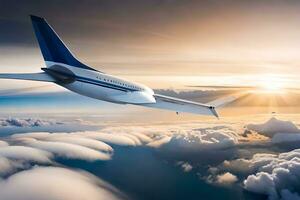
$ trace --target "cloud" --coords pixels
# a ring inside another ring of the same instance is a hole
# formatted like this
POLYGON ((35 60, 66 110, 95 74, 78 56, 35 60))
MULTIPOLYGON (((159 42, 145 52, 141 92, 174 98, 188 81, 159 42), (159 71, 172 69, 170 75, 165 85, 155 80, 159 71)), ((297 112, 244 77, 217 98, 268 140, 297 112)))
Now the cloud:
POLYGON ((113 148, 109 145, 101 141, 87 137, 89 132, 61 133, 57 133, 35 132, 37 133, 32 133, 16 134, 11 136, 12 140, 19 143, 24 146, 29 146, 33 148, 40 149, 50 152, 57 156, 65 158, 78 159, 90 161, 101 160, 110 160, 113 152, 113 148))
POLYGON ((156 152, 168 159, 172 158, 175 162, 182 161, 193 163, 193 161, 199 162, 203 164, 207 163, 212 164, 216 162, 223 162, 224 158, 230 158, 234 156, 236 151, 235 147, 239 142, 240 135, 237 132, 232 126, 225 125, 222 123, 216 125, 208 123, 185 123, 178 124, 159 124, 140 126, 127 126, 129 125, 114 127, 107 127, 102 129, 97 132, 86 132, 80 134, 83 136, 103 141, 110 144, 126 146, 135 146, 144 145, 153 148, 155 148, 156 152))
POLYGON ((69 136, 65 136, 51 137, 46 139, 49 141, 56 141, 63 142, 80 145, 86 147, 97 150, 107 152, 113 152, 113 148, 109 145, 101 141, 88 138, 80 137, 69 134, 69 136))
POLYGON ((115 127, 104 127, 106 128, 102 129, 101 130, 102 133, 113 134, 111 133, 115 134, 132 137, 133 136, 134 136, 134 140, 139 143, 144 144, 148 143, 152 141, 151 134, 156 132, 151 128, 155 128, 152 126, 148 127, 134 126, 119 126, 115 127), (138 139, 138 141, 135 140, 138 139))
POLYGON ((29 163, 36 163, 43 164, 52 163, 58 157, 69 159, 76 159, 89 161, 104 160, 109 160, 113 154, 113 148, 104 142, 88 138, 79 133, 40 133, 35 133, 15 134, 10 137, 6 138, 13 145, 9 145, 7 142, 3 142, 3 147, 0 146, 0 157, 3 157, 9 160, 9 162, 2 161, 3 166, 6 163, 5 167, 2 167, 3 173, 13 171, 17 169, 21 169, 30 167, 32 165, 29 163), (10 166, 11 169, 7 170, 7 166, 10 166), (9 163, 10 165, 6 164, 9 163))
POLYGON ((222 123, 215 125, 215 123, 196 123, 184 122, 186 123, 174 124, 157 124, 141 126, 130 126, 126 125, 122 126, 106 127, 99 130, 99 132, 86 132, 80 134, 83 136, 103 141, 110 144, 126 146, 133 146, 144 145, 155 149, 155 152, 167 159, 171 159, 176 162, 181 161, 190 163, 197 162, 201 164, 207 163, 212 164, 216 162, 223 162, 224 158, 232 158, 235 154, 235 147, 239 142, 240 135, 237 132, 231 125, 229 126, 222 123))
POLYGON ((291 133, 278 133, 273 136, 271 141, 273 141, 271 142, 275 144, 284 143, 288 143, 293 142, 291 143, 299 142, 300 140, 300 132, 299 134, 291 133))
POLYGON ((182 168, 184 172, 190 172, 193 168, 194 167, 190 164, 186 162, 181 162, 183 161, 179 162, 176 164, 182 167, 180 168, 182 168))
POLYGON ((163 126, 161 125, 155 125, 142 127, 140 126, 129 126, 107 127, 103 128, 98 131, 91 131, 68 133, 42 133, 38 132, 34 133, 18 134, 13 135, 12 138, 16 139, 25 138, 33 138, 45 141, 69 143, 87 147, 97 150, 106 151, 111 151, 112 149, 109 144, 121 146, 135 146, 146 145, 150 147, 158 148, 167 146, 176 148, 180 146, 181 150, 193 151, 228 148, 229 147, 233 147, 238 141, 239 136, 234 129, 232 129, 228 126, 221 125, 219 126, 210 126, 206 127, 202 124, 186 123, 188 124, 172 125, 163 126))
POLYGON ((227 170, 233 171, 239 173, 249 173, 247 174, 253 173, 259 170, 266 165, 274 160, 277 156, 278 155, 266 153, 258 153, 254 155, 253 156, 250 160, 242 158, 234 160, 229 161, 225 160, 223 163, 223 167, 227 170))
POLYGON ((220 175, 219 174, 216 178, 216 183, 220 184, 221 185, 228 185, 234 183, 238 181, 238 178, 234 175, 228 172, 225 173, 220 175))
POLYGON ((199 129, 194 129, 188 130, 184 133, 178 134, 174 134, 168 142, 164 146, 168 148, 175 149, 179 149, 182 151, 195 151, 217 149, 221 149, 231 147, 235 145, 238 141, 236 136, 233 131, 229 130, 225 128, 220 130, 217 126, 213 128, 199 129))
POLYGON ((8 146, 8 143, 4 141, 1 141, 0 139, 0 147, 7 146, 8 146))
MULTIPOLYGON (((236 157, 236 150, 239 146, 239 142, 240 136, 232 124, 227 125, 222 122, 215 123, 194 121, 174 124, 131 125, 105 126, 96 131, 69 132, 34 132, 17 134, 3 138, 7 146, 21 146, 43 151, 49 153, 50 165, 56 166, 64 164, 72 166, 75 162, 77 167, 87 168, 98 175, 106 178, 113 184, 117 184, 119 188, 137 188, 142 178, 134 175, 130 180, 122 180, 122 176, 115 176, 119 173, 133 174, 138 171, 145 173, 155 169, 151 175, 147 175, 149 181, 156 184, 158 180, 162 180, 165 178, 157 177, 161 174, 171 183, 173 176, 178 176, 180 180, 189 181, 192 176, 198 181, 204 181, 197 179, 198 175, 206 176, 207 165, 204 164, 209 162, 210 166, 223 162, 226 159, 232 159, 236 157), (76 164, 81 162, 67 161, 67 159, 77 159, 86 161, 105 160, 108 158, 112 159, 104 162, 89 163, 85 166, 76 164), (147 158, 145 162, 140 166, 136 167, 132 160, 137 160, 141 158, 147 158), (164 164, 171 163, 170 168, 164 164), (100 154, 106 156, 105 158, 98 155, 100 154), (162 170, 161 162, 164 166, 162 170), (128 157, 132 159, 123 159, 128 157), (178 161, 182 161, 179 165, 178 161)), ((22 162, 18 165, 19 158, 13 159, 4 157, 2 165, 0 161, 0 174, 2 166, 4 177, 15 177, 24 170, 29 171, 39 165, 45 166, 49 164, 38 163, 34 161, 30 162, 22 162)), ((230 175, 218 171, 214 176, 214 184, 225 186, 235 183, 234 177, 236 173, 230 172, 230 175)), ((138 198, 141 197, 141 190, 147 189, 149 185, 140 185, 141 189, 136 189, 138 198)), ((210 185, 207 187, 216 187, 210 185)), ((44 194, 40 193, 39 197, 44 194)), ((159 192, 163 192, 162 188, 159 192)))
POLYGON ((271 118, 271 119, 266 122, 262 124, 249 124, 245 127, 247 127, 247 129, 255 131, 261 134, 269 137, 273 137, 275 134, 280 133, 300 133, 300 131, 294 123, 290 121, 285 121, 279 120, 274 117, 271 118))
POLYGON ((146 145, 154 148, 158 148, 164 145, 165 144, 169 143, 171 139, 171 137, 169 136, 163 136, 162 138, 154 140, 146 145))
POLYGON ((84 134, 88 137, 92 137, 110 143, 112 139, 117 139, 113 137, 123 138, 124 137, 129 138, 123 141, 127 145, 141 145, 145 144, 151 147, 161 147, 171 143, 180 143, 182 149, 186 149, 184 147, 191 149, 193 148, 210 149, 223 148, 230 147, 238 143, 239 136, 236 131, 229 126, 223 125, 206 125, 199 123, 182 123, 184 124, 168 125, 156 125, 140 127, 141 126, 122 126, 110 128, 104 128, 99 131, 104 134, 96 133, 88 133, 84 134), (109 137, 110 141, 107 139, 109 137))
POLYGON ((27 138, 42 139, 49 137, 51 133, 45 132, 34 132, 32 133, 23 133, 11 135, 10 137, 14 139, 23 138, 27 138))
POLYGON ((17 118, 3 118, 5 119, 0 119, 0 126, 8 126, 25 127, 34 127, 45 126, 59 124, 63 124, 62 122, 58 122, 47 120, 36 119, 30 118, 21 119, 17 118))
POLYGON ((109 145, 101 141, 89 138, 79 132, 80 133, 53 133, 41 132, 37 132, 35 133, 17 134, 10 136, 15 139, 33 138, 38 140, 42 140, 58 142, 62 142, 80 145, 86 147, 106 152, 112 152, 113 148, 109 145))
POLYGON ((102 141, 106 143, 111 144, 123 146, 134 146, 141 145, 141 144, 138 138, 133 136, 121 134, 112 134, 104 133, 92 132, 88 132, 84 134, 86 135, 85 136, 90 138, 102 141))
POLYGON ((251 167, 256 169, 254 173, 248 176, 244 181, 244 188, 249 191, 256 193, 264 194, 269 196, 269 199, 275 199, 284 198, 289 195, 297 196, 298 195, 296 188, 300 188, 300 149, 295 149, 295 150, 288 152, 270 156, 268 158, 267 154, 256 156, 246 162, 253 166, 251 167), (281 196, 284 195, 285 197, 281 196))
POLYGON ((13 167, 9 159, 8 159, 4 157, 0 157, 0 175, 4 175, 12 171, 13 167))
POLYGON ((5 147, 0 147, 0 156, 10 159, 15 160, 21 160, 30 161, 38 163, 51 163, 52 154, 49 152, 42 150, 30 147, 24 146, 3 146, 5 147))
POLYGON ((6 175, 14 172, 20 169, 23 169, 30 168, 32 164, 51 164, 53 156, 52 153, 45 151, 29 147, 21 146, 0 146, 0 176, 6 175))
POLYGON ((78 171, 74 171, 69 169, 54 167, 37 167, 30 170, 23 171, 15 174, 4 180, 0 181, 0 189, 1 199, 6 200, 40 200, 41 198, 44 200, 79 200, 86 199, 95 200, 104 199, 115 200, 122 199, 122 194, 117 190, 108 184, 95 177, 90 174, 78 171))
POLYGON ((112 145, 117 146, 147 146, 155 149, 164 156, 171 156, 177 162, 181 160, 191 163, 194 158, 206 162, 223 162, 224 158, 229 159, 235 155, 235 147, 239 140, 240 136, 235 129, 222 123, 217 124, 197 123, 184 123, 180 124, 163 125, 131 126, 126 125, 122 126, 107 126, 102 128, 97 131, 89 131, 68 133, 64 132, 57 133, 37 132, 15 134, 9 137, 9 140, 21 146, 29 147, 46 151, 54 155, 53 160, 57 157, 61 157, 71 159, 78 159, 90 161, 99 160, 106 160, 111 158, 113 151, 112 145))
POLYGON ((226 172, 218 175, 215 173, 218 173, 218 169, 216 168, 212 168, 212 167, 208 170, 213 174, 211 174, 207 176, 201 177, 200 178, 204 179, 207 183, 220 186, 224 186, 225 187, 230 186, 236 182, 238 181, 238 180, 237 176, 229 172, 226 172))
POLYGON ((80 145, 98 149, 105 151, 110 151, 113 149, 107 144, 111 144, 123 146, 136 146, 146 144, 152 140, 151 138, 143 134, 140 134, 136 132, 122 133, 121 131, 119 132, 113 129, 112 130, 108 129, 108 130, 105 129, 104 131, 100 130, 96 132, 92 131, 77 132, 71 133, 54 133, 40 132, 32 133, 16 134, 11 136, 14 138, 19 138, 28 137, 37 139, 41 140, 60 141, 76 144, 80 144, 80 145))
MULTIPOLYGON (((287 159, 287 156, 295 157, 298 153, 296 151, 287 155, 281 154, 280 156, 275 154, 256 154, 250 159, 246 159, 242 157, 235 159, 239 156, 249 156, 258 151, 253 146, 254 152, 241 142, 242 135, 240 122, 236 124, 233 122, 229 124, 224 124, 224 122, 212 122, 208 121, 202 122, 195 121, 176 124, 171 124, 135 125, 131 126, 127 125, 109 126, 102 127, 97 131, 71 132, 73 133, 61 132, 37 132, 18 134, 3 138, 3 144, 0 148, 19 146, 17 147, 29 148, 48 153, 49 164, 54 166, 62 164, 71 165, 76 162, 69 162, 65 159, 76 159, 88 161, 103 160, 111 159, 110 161, 100 162, 94 164, 106 165, 105 169, 98 167, 96 172, 99 176, 103 175, 110 178, 115 172, 132 174, 137 170, 145 170, 143 172, 147 172, 149 166, 154 169, 153 176, 153 181, 160 180, 155 176, 164 172, 161 168, 161 162, 170 163, 172 167, 176 166, 176 170, 169 170, 172 175, 184 176, 182 180, 190 179, 189 177, 203 177, 212 183, 209 187, 229 186, 246 187, 243 181, 252 175, 255 177, 259 173, 273 174, 272 168, 270 163, 283 159, 287 159), (135 168, 133 161, 142 157, 148 156, 147 162, 143 162, 143 169, 135 168), (217 169, 212 173, 213 167, 217 169), (245 150, 249 153, 242 154, 245 150), (244 175, 239 174, 243 170, 244 175), (133 159, 123 159, 129 157, 133 159), (132 169, 122 169, 128 167, 132 169), (212 174, 208 178, 208 173, 212 174), (182 172, 190 173, 189 175, 182 172), (154 162, 156 166, 152 166, 154 162), (105 174, 109 172, 113 174, 105 174), (223 168, 218 168, 222 165, 223 168)), ((17 157, 13 158, 6 155, 1 156, 1 149, 0 151, 0 176, 5 177, 18 175, 20 170, 35 170, 34 166, 48 164, 35 161, 21 161, 22 158, 17 157)), ((292 187, 279 187, 275 184, 272 196, 283 198, 282 193, 286 196, 293 195, 297 195, 297 191, 293 190, 292 187)), ((114 175, 112 180, 107 179, 112 183, 120 183, 120 189, 126 184, 130 188, 138 178, 130 180, 122 180, 122 178, 114 175)), ((254 190, 249 181, 247 190, 254 190)), ((94 168, 93 163, 88 163, 88 167, 94 168)), ((267 195, 271 196, 271 192, 266 192, 267 195)), ((265 148, 263 143, 260 148, 265 148)), ((259 182, 261 178, 256 178, 259 182)))
POLYGON ((69 132, 91 131, 100 129, 99 128, 99 127, 93 123, 89 123, 85 121, 73 120, 71 121, 66 118, 51 119, 45 118, 47 119, 29 118, 15 118, 17 117, 11 118, 12 117, 8 118, 0 118, 0 128, 1 136, 8 136, 13 134, 22 133, 46 132, 60 133, 69 132))
POLYGON ((278 195, 276 191, 275 186, 274 177, 271 175, 265 172, 260 172, 255 175, 251 175, 244 181, 245 189, 252 192, 268 195, 270 199, 278 199, 278 195))
POLYGON ((93 149, 78 145, 62 142, 61 142, 39 141, 35 139, 30 139, 32 140, 24 140, 23 143, 34 148, 41 149, 52 153, 60 157, 76 159, 80 159, 89 161, 102 160, 108 160, 110 159, 110 155, 93 149))

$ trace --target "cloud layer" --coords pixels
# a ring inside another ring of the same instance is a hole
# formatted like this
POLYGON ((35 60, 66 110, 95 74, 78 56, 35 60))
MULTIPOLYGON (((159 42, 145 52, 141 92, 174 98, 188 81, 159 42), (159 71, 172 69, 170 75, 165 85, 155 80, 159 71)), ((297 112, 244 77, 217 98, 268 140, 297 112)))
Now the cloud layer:
MULTIPOLYGON (((138 170, 142 170, 123 158, 139 159, 146 157, 149 163, 165 162, 169 164, 182 174, 186 176, 196 176, 198 180, 214 187, 225 187, 229 188, 237 186, 251 192, 266 195, 274 199, 298 197, 298 191, 294 189, 299 186, 291 178, 296 176, 299 155, 298 150, 278 154, 274 153, 256 153, 256 147, 265 152, 271 145, 286 142, 297 139, 297 133, 279 133, 277 127, 281 128, 282 121, 273 118, 265 124, 256 125, 249 128, 253 132, 243 135, 243 125, 231 123, 187 122, 176 124, 131 125, 105 126, 96 131, 79 131, 70 133, 64 132, 36 132, 16 134, 5 138, 0 143, 0 177, 8 177, 7 181, 21 173, 20 171, 29 172, 34 171, 36 166, 62 166, 58 163, 63 163, 67 165, 75 160, 88 161, 87 166, 93 168, 93 161, 102 161, 95 164, 106 165, 105 169, 115 174, 116 170, 121 175, 131 171, 126 169, 120 169, 120 164, 138 170), (258 143, 252 142, 251 138, 254 131, 272 135, 273 139, 258 143), (123 153, 128 150, 127 154, 123 153), (67 161, 72 158, 71 162, 67 161)), ((286 123, 286 130, 296 130, 294 124, 286 123)), ((130 183, 115 177, 116 183, 130 183)), ((147 168, 149 164, 145 164, 142 171, 147 168)), ((153 181, 156 175, 153 171, 153 181)), ((31 196, 27 198, 35 198, 31 196)))
POLYGON ((117 190, 108 184, 85 172, 70 170, 70 169, 55 167, 37 167, 30 170, 19 172, 4 180, 0 180, 0 189, 1 199, 6 200, 63 200, 80 200, 84 199, 97 200, 105 199, 114 200, 122 199, 122 194, 117 190))

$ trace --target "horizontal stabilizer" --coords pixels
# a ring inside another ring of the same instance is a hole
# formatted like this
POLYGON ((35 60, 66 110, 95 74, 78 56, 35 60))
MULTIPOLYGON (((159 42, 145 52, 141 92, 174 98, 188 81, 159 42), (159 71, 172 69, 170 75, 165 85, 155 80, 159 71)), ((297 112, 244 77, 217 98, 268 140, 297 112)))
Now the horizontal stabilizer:
POLYGON ((28 80, 37 81, 52 82, 56 82, 56 80, 52 77, 44 72, 40 72, 42 73, 10 73, 0 74, 0 79, 13 79, 28 80))

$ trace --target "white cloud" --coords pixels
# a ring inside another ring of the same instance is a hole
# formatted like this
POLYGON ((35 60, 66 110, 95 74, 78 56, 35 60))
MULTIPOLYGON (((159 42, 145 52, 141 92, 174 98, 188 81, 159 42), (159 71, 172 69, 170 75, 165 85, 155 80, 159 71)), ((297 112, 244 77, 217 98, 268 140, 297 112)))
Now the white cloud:
POLYGON ((144 144, 148 143, 152 141, 151 135, 157 132, 157 131, 155 128, 155 126, 146 127, 136 126, 119 126, 115 127, 107 127, 101 130, 102 133, 114 134, 127 135, 132 135, 138 138, 138 143, 142 143, 144 144))
POLYGON ((99 143, 97 145, 94 140, 101 141, 108 144, 124 146, 132 146, 147 145, 151 147, 160 147, 167 144, 169 147, 174 146, 174 148, 181 148, 184 150, 196 150, 194 151, 209 149, 220 149, 234 146, 238 141, 239 135, 230 126, 220 125, 215 126, 214 124, 208 125, 193 123, 185 123, 181 124, 167 125, 135 126, 127 126, 107 127, 95 132, 90 131, 71 133, 73 134, 65 133, 50 134, 48 133, 38 133, 18 134, 11 136, 14 138, 27 138, 29 137, 45 141, 55 141, 76 144, 99 150, 102 148, 99 143), (81 138, 87 138, 89 141, 83 139, 81 138), (72 139, 68 140, 69 135, 72 139))
POLYGON ((249 191, 262 194, 269 195, 269 197, 273 199, 277 199, 278 197, 275 187, 274 177, 270 174, 265 172, 260 172, 255 175, 251 175, 247 177, 248 178, 244 181, 245 189, 249 191))
POLYGON ((14 172, 20 169, 25 169, 30 167, 32 165, 29 163, 44 164, 51 164, 52 162, 51 160, 53 156, 50 152, 45 151, 29 147, 21 146, 3 146, 1 147, 0 148, 0 176, 6 175, 14 172))
POLYGON ((234 175, 228 172, 225 173, 220 175, 219 174, 216 178, 216 183, 223 185, 229 185, 238 181, 238 178, 234 175))
POLYGON ((13 167, 9 159, 8 159, 4 157, 0 157, 0 175, 4 175, 12 171, 13 169, 13 167))
POLYGON ((196 148, 206 149, 213 148, 211 149, 231 147, 238 142, 239 134, 236 133, 236 130, 232 129, 231 126, 210 124, 194 123, 184 123, 180 124, 165 125, 137 126, 123 126, 100 129, 103 134, 97 133, 86 133, 87 137, 93 136, 94 138, 110 143, 118 144, 122 144, 121 141, 117 142, 114 138, 107 139, 109 134, 120 138, 125 137, 130 138, 122 142, 128 145, 138 145, 145 144, 152 147, 160 147, 166 144, 170 145, 181 145, 180 148, 185 147, 190 149, 195 148, 195 150, 199 150, 196 148))
POLYGON ((259 154, 255 156, 251 159, 246 161, 251 165, 252 165, 252 169, 256 169, 256 173, 249 175, 244 182, 244 186, 246 190, 257 193, 264 194, 268 195, 270 199, 277 199, 284 198, 289 195, 297 196, 295 189, 300 187, 300 148, 292 151, 275 155, 267 156, 271 154, 259 154))
POLYGON ((209 170, 211 173, 213 173, 206 177, 201 177, 205 179, 207 183, 226 187, 226 186, 230 186, 236 182, 238 181, 238 177, 233 174, 229 172, 224 173, 222 174, 216 175, 216 172, 217 174, 219 170, 216 168, 210 168, 209 170))
POLYGON ((171 138, 170 136, 163 136, 162 138, 158 139, 155 140, 147 144, 147 146, 153 147, 156 148, 161 147, 161 146, 170 142, 171 138))
MULTIPOLYGON (((50 136, 50 133, 46 132, 34 132, 30 133, 26 133, 14 134, 9 137, 16 139, 21 138, 21 139, 23 138, 27 138, 42 139, 46 138, 50 136)), ((61 134, 63 134, 62 132, 61 134)))
POLYGON ((226 148, 234 146, 238 141, 234 134, 227 130, 204 129, 193 129, 195 130, 186 131, 186 133, 182 134, 173 135, 166 145, 165 146, 169 148, 178 150, 179 149, 182 151, 196 151, 218 149, 226 148))
POLYGON ((133 138, 127 135, 115 134, 102 133, 94 132, 87 132, 83 135, 85 136, 89 138, 90 138, 102 141, 106 143, 111 144, 123 146, 135 146, 140 145, 140 142, 136 139, 138 138, 133 138))
POLYGON ((223 167, 228 170, 233 171, 245 173, 253 173, 258 170, 260 170, 274 160, 277 156, 278 155, 272 154, 262 153, 258 153, 253 156, 251 160, 240 158, 242 159, 238 159, 230 161, 225 160, 223 163, 223 167))
POLYGON ((11 137, 18 140, 23 140, 26 138, 34 138, 34 139, 47 141, 62 142, 66 143, 75 144, 101 151, 108 152, 112 152, 113 150, 111 146, 101 141, 94 139, 86 137, 85 136, 85 135, 80 132, 78 133, 55 133, 39 132, 35 132, 37 133, 33 133, 17 134, 11 136, 11 137))
MULTIPOLYGON (((155 152, 159 153, 165 151, 164 147, 180 152, 195 153, 198 159, 204 159, 213 160, 218 156, 223 162, 224 156, 223 152, 231 151, 238 142, 239 135, 234 129, 221 123, 219 125, 194 122, 196 123, 187 123, 167 125, 163 125, 139 126, 123 126, 102 128, 98 131, 93 131, 66 133, 48 133, 42 132, 18 134, 5 138, 9 143, 8 145, 18 145, 22 148, 29 148, 48 153, 48 159, 52 165, 56 165, 55 158, 58 157, 87 160, 87 161, 102 160, 106 160, 111 158, 114 146, 118 145, 123 146, 136 146, 143 145, 156 148, 155 152), (216 156, 209 153, 215 152, 216 156)), ((11 160, 21 160, 24 156, 12 158, 5 154, 3 158, 3 163, 0 162, 0 171, 2 166, 4 172, 16 169, 30 169, 38 162, 33 159, 29 166, 19 167, 11 160)), ((11 182, 10 188, 16 187, 20 187, 20 194, 26 190, 29 191, 36 186, 33 183, 23 190, 25 183, 13 182, 22 173, 15 173, 19 170, 15 170, 8 180, 4 184, 11 182)), ((217 183, 227 185, 235 182, 235 175, 231 174, 224 174, 215 177, 217 183)), ((192 172, 196 171, 191 164, 193 160, 177 159, 183 161, 180 166, 184 172, 192 172)), ((45 194, 32 192, 34 196, 28 196, 28 199, 34 199, 45 194)), ((30 170, 24 172, 30 172, 28 176, 35 175, 30 170)), ((48 180, 50 178, 41 176, 40 179, 48 180)), ((32 156, 33 152, 28 152, 28 156, 32 156)), ((79 177, 72 177, 72 180, 76 179, 79 177)), ((74 187, 67 190, 75 190, 74 187)), ((8 195, 19 195, 11 193, 8 195)), ((177 155, 172 152, 172 156, 177 155)), ((51 182, 50 187, 54 187, 51 182)), ((82 193, 85 189, 80 189, 82 193)), ((57 183, 61 180, 55 180, 57 183)), ((87 197, 90 194, 86 192, 87 197)), ((35 180, 34 176, 31 180, 35 180)), ((55 195, 52 199, 56 199, 55 195)), ((69 194, 63 194, 68 196, 69 194)), ((62 199, 68 199, 67 197, 62 199)), ((69 188, 69 186, 64 187, 69 188)))
POLYGON ((3 147, 0 147, 0 156, 5 157, 9 159, 18 160, 22 160, 35 162, 40 163, 49 163, 51 162, 52 154, 49 152, 42 150, 30 147, 22 146, 7 146, 3 147))
POLYGON ((121 199, 122 194, 113 187, 89 174, 77 171, 75 171, 63 168, 51 167, 38 167, 33 169, 17 173, 9 177, 8 179, 0 181, 0 192, 2 200, 62 200, 60 199, 69 200, 80 200, 84 199, 95 200, 105 199, 110 200, 116 200, 121 199))
POLYGON ((276 133, 300 133, 300 131, 296 125, 292 122, 291 121, 287 121, 279 120, 274 117, 271 118, 271 119, 266 122, 262 124, 249 124, 245 127, 247 127, 247 129, 255 131, 261 134, 269 137, 273 137, 276 133))
POLYGON ((81 159, 90 161, 99 160, 106 160, 110 159, 110 154, 105 153, 103 152, 97 151, 93 149, 78 145, 68 143, 60 142, 40 141, 35 139, 31 139, 31 140, 24 141, 24 145, 25 144, 34 148, 41 149, 52 153, 58 156, 68 158, 77 159, 81 159))
POLYGON ((75 144, 90 148, 101 151, 108 152, 113 152, 113 148, 109 145, 101 141, 88 138, 80 137, 70 134, 67 136, 59 136, 47 138, 46 140, 49 141, 63 142, 68 143, 75 144))

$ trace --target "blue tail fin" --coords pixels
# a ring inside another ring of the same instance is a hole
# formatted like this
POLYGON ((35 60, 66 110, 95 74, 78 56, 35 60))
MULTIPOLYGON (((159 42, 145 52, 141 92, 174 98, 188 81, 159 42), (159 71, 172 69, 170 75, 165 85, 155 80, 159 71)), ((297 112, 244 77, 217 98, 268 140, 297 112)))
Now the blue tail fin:
POLYGON ((35 33, 43 56, 45 61, 49 61, 61 63, 84 69, 94 70, 77 60, 59 37, 51 27, 46 21, 45 19, 35 16, 30 15, 31 19, 35 33))

